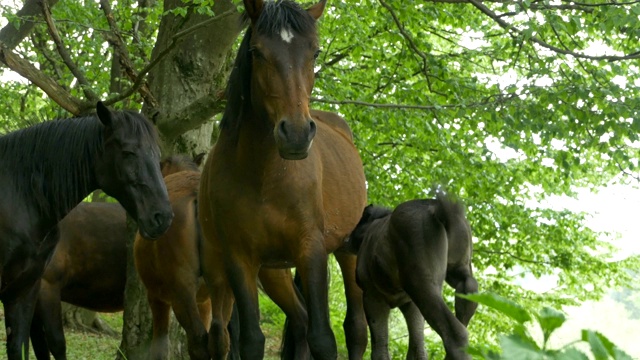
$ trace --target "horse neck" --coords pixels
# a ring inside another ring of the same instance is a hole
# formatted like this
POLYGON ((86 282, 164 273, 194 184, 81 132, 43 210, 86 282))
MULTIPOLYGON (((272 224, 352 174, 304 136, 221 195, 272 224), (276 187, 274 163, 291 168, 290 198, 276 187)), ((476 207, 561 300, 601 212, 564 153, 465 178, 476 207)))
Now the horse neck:
POLYGON ((235 153, 235 160, 254 166, 258 166, 265 163, 275 156, 279 157, 278 152, 273 134, 273 127, 269 124, 267 119, 257 116, 254 111, 247 111, 236 119, 238 122, 237 129, 226 131, 222 128, 218 142, 221 147, 225 147, 235 153))
POLYGON ((94 161, 103 150, 102 137, 102 129, 96 118, 78 119, 58 120, 58 128, 53 131, 42 134, 42 140, 38 146, 34 147, 31 168, 25 170, 30 171, 30 183, 26 185, 36 198, 39 212, 56 223, 60 220, 88 195, 92 191, 98 188, 95 170, 94 161), (93 121, 95 123, 80 123, 93 121))

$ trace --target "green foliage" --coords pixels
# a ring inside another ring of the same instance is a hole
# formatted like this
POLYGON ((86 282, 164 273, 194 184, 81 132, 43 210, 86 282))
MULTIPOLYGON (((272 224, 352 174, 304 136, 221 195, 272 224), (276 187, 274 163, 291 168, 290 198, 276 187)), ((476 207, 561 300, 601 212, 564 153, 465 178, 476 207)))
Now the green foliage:
MULTIPOLYGON (((557 349, 552 349, 548 347, 549 340, 554 331, 561 327, 566 319, 564 313, 544 306, 538 313, 532 315, 528 309, 512 301, 492 293, 483 293, 463 296, 462 297, 472 300, 508 316, 515 322, 510 335, 500 335, 500 350, 496 351, 479 346, 471 347, 468 353, 486 359, 532 360, 545 359, 571 360, 576 359, 590 359, 587 355, 577 348, 575 344, 569 344, 557 349), (527 325, 535 319, 544 336, 541 344, 531 334, 527 325)), ((623 360, 631 360, 630 356, 620 349, 602 334, 591 330, 581 330, 581 341, 589 345, 592 357, 598 360, 616 359, 623 360)))
MULTIPOLYGON (((640 178, 640 68, 637 61, 640 4, 600 2, 562 3, 544 1, 482 2, 494 18, 469 3, 386 0, 330 1, 318 27, 322 51, 317 63, 313 107, 336 111, 348 119, 366 170, 369 202, 392 206, 409 199, 432 196, 433 184, 441 184, 465 202, 474 237, 474 268, 481 289, 518 300, 524 308, 559 307, 601 297, 608 289, 627 285, 640 264, 637 256, 618 261, 606 235, 591 230, 589 215, 548 207, 545 201, 559 194, 575 198, 577 188, 597 189, 615 183, 637 185, 640 178), (521 286, 523 274, 555 278, 556 286, 542 296, 521 286), (509 26, 499 26, 496 18, 509 26)), ((109 25, 96 2, 58 2, 51 11, 73 61, 85 73, 91 89, 103 98, 121 91, 111 75, 112 53, 109 43, 109 25)), ((41 120, 68 116, 34 84, 5 80, 0 83, 0 132, 11 131, 41 120)), ((149 62, 164 11, 162 1, 141 8, 135 0, 113 2, 113 14, 137 70, 149 62)), ((85 98, 78 81, 60 59, 43 22, 38 22, 33 32, 14 50, 77 97, 85 98)), ((498 348, 498 334, 509 330, 510 315, 480 309, 470 324, 471 344, 488 343, 492 349, 498 348)), ((345 308, 338 269, 332 264, 331 320, 340 345, 344 343, 341 327, 345 308)), ((195 0, 173 10, 178 15, 193 6, 197 14, 210 15, 212 0, 195 0)), ((545 324, 551 334, 559 319, 550 309, 531 319, 545 324)), ((398 354, 402 354, 405 341, 400 330, 391 337, 398 354)), ((8 21, 17 23, 16 9, 3 4, 1 10, 8 21)), ((139 93, 115 106, 140 108, 139 93)), ((430 339, 430 354, 442 351, 437 336, 430 339)), ((638 299, 629 294, 625 302, 638 308, 638 299)), ((518 338, 505 338, 501 342, 518 343, 518 338)))

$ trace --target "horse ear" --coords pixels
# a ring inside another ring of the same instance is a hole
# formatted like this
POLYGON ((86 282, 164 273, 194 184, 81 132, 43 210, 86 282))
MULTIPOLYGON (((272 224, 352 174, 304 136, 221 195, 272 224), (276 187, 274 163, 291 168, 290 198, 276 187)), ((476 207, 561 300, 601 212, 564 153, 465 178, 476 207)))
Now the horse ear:
POLYGON ((252 23, 255 23, 258 19, 262 11, 263 5, 263 0, 243 0, 246 12, 249 17, 250 18, 252 23))
POLYGON ((98 101, 96 106, 97 114, 97 115, 100 120, 105 126, 109 127, 113 124, 112 118, 112 114, 108 107, 104 105, 101 101, 98 101))
POLYGON ((193 160, 196 165, 199 166, 201 165, 204 158, 206 154, 207 153, 203 152, 194 157, 193 160))
POLYGON ((307 9, 307 11, 313 18, 317 20, 320 18, 324 11, 327 0, 322 0, 319 2, 307 9))

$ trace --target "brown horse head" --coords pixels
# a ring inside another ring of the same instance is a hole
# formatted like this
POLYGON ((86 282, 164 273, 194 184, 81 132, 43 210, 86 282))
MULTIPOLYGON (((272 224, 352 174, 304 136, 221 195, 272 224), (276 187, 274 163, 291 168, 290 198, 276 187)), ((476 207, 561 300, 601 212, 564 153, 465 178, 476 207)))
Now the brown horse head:
POLYGON ((316 132, 316 125, 310 114, 309 101, 315 78, 314 71, 315 61, 319 53, 319 46, 316 28, 316 21, 323 13, 326 0, 321 1, 304 11, 297 3, 287 0, 280 1, 244 0, 246 12, 251 21, 251 25, 244 38, 239 54, 244 50, 249 55, 248 64, 252 70, 249 88, 254 117, 264 122, 272 131, 280 156, 285 159, 295 160, 306 158, 316 132))
POLYGON ((200 171, 199 167, 202 163, 202 159, 203 160, 206 153, 200 153, 192 159, 185 155, 172 155, 166 158, 160 162, 160 167, 163 178, 166 178, 168 175, 183 171, 191 171, 198 172, 200 171))

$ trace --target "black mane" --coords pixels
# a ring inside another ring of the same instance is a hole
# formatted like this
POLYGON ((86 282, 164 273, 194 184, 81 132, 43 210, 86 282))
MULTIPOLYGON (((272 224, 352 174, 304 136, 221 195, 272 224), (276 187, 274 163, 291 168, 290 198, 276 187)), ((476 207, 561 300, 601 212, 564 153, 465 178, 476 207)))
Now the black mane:
MULTIPOLYGON (((91 191, 97 188, 94 167, 96 156, 104 151, 104 127, 97 117, 93 116, 48 121, 4 135, 0 137, 0 171, 13 179, 15 188, 4 191, 14 191, 21 199, 33 199, 38 205, 38 211, 42 214, 59 220, 91 191)), ((157 151, 157 136, 154 128, 137 113, 131 112, 113 112, 114 128, 122 127, 127 136, 143 139, 157 151)))
MULTIPOLYGON (((250 26, 245 32, 243 39, 237 53, 233 69, 229 78, 226 91, 227 105, 220 124, 221 128, 230 130, 236 133, 247 109, 251 107, 251 93, 250 88, 252 73, 252 66, 250 46, 251 34, 254 29, 250 26)), ((256 32, 270 37, 278 35, 284 27, 299 34, 316 33, 316 23, 313 17, 297 3, 289 0, 265 1, 261 14, 254 25, 256 32)), ((243 20, 246 21, 246 13, 243 20)))

